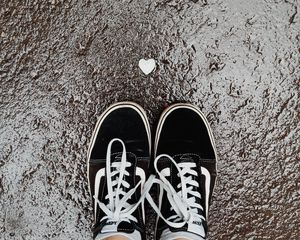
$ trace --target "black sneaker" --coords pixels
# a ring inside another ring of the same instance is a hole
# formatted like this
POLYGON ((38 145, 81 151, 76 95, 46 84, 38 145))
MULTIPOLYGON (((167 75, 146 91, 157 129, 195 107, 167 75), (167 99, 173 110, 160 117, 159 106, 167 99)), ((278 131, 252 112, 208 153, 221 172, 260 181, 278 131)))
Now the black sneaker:
POLYGON ((136 240, 145 239, 145 219, 144 204, 140 201, 141 190, 146 180, 150 159, 150 145, 151 141, 150 130, 150 126, 144 111, 139 105, 131 102, 123 102, 112 105, 99 118, 90 143, 88 154, 88 177, 94 212, 94 225, 92 229, 95 239, 103 239, 110 236, 119 235, 136 240))
POLYGON ((188 104, 175 104, 166 109, 163 113, 158 124, 155 141, 154 151, 154 155, 157 156, 154 163, 159 176, 158 178, 162 180, 159 193, 159 210, 162 215, 158 217, 156 229, 156 239, 174 239, 178 238, 197 239, 206 239, 207 233, 207 224, 208 210, 215 183, 216 175, 216 163, 217 159, 215 145, 212 133, 207 120, 201 111, 192 105, 188 104))

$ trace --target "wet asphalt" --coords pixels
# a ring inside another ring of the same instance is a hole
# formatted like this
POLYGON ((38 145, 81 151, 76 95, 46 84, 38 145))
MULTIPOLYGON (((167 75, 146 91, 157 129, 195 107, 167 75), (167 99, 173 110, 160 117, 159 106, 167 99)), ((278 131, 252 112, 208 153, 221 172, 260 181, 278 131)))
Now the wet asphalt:
MULTIPOLYGON (((105 108, 118 101, 129 100, 135 101, 145 108, 153 128, 162 110, 173 102, 189 102, 198 106, 208 118, 216 139, 218 155, 218 177, 209 216, 209 239, 300 239, 300 124, 299 98, 300 90, 300 4, 298 0, 143 0, 88 0, 84 1, 62 0, 36 1, 2 0, 0 6, 0 218, 0 239, 91 239, 92 211, 86 176, 86 157, 89 140, 98 117, 105 108), (152 58, 156 60, 156 69, 146 77, 137 66, 141 58, 152 58)), ((153 239, 154 225, 154 213, 147 209, 147 239, 153 239)))

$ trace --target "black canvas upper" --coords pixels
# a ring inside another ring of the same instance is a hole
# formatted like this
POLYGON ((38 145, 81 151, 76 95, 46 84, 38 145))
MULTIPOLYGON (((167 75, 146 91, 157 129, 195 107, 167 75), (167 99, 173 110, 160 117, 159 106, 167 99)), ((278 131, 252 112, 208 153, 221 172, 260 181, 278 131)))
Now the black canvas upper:
MULTIPOLYGON (((136 167, 141 167, 147 174, 150 159, 149 152, 149 142, 147 132, 143 120, 137 111, 133 108, 125 106, 114 110, 106 116, 101 125, 97 134, 96 140, 91 152, 91 156, 89 160, 89 178, 91 194, 94 196, 95 178, 98 170, 106 167, 106 155, 109 142, 114 138, 119 138, 124 142, 126 149, 127 161, 131 163, 131 167, 125 169, 131 174, 129 176, 125 176, 126 181, 130 184, 130 189, 135 187, 137 182, 140 180, 136 175, 136 167)), ((143 240, 145 237, 144 223, 142 217, 142 210, 140 205, 132 215, 138 219, 137 223, 130 220, 130 223, 122 222, 118 225, 118 231, 130 233, 137 229, 141 234, 143 240)), ((93 228, 94 238, 100 232, 105 224, 109 224, 106 220, 100 221, 105 214, 97 205, 98 211, 93 228)), ((122 146, 118 141, 112 144, 111 159, 111 164, 115 161, 121 162, 122 150, 122 146)), ((106 178, 105 176, 100 183, 98 199, 107 205, 109 199, 104 199, 107 194, 106 178)), ((133 204, 139 200, 140 196, 140 191, 136 191, 135 194, 126 202, 133 204)), ((94 207, 95 198, 92 198, 93 206, 94 207)))
MULTIPOLYGON (((202 212, 199 208, 198 213, 206 218, 205 199, 206 194, 205 187, 205 179, 201 173, 201 166, 207 168, 210 173, 212 178, 211 185, 211 190, 209 198, 210 200, 215 181, 216 173, 216 158, 206 125, 204 121, 195 110, 184 107, 173 110, 171 108, 167 117, 160 121, 158 128, 161 129, 156 148, 156 156, 163 154, 169 154, 177 163, 188 162, 196 163, 196 168, 194 169, 198 172, 198 176, 193 176, 193 180, 195 180, 199 183, 199 187, 195 190, 200 192, 201 198, 196 198, 196 202, 200 203, 203 208, 202 212)), ((178 172, 175 166, 166 158, 159 161, 158 169, 161 170, 165 168, 170 168, 171 173, 170 177, 167 178, 176 191, 181 190, 177 188, 178 183, 180 183, 180 179, 177 175, 178 172)), ((187 231, 187 224, 181 228, 173 228, 169 226, 161 219, 159 219, 157 224, 156 239, 159 239, 163 231, 168 227, 172 232, 183 231, 187 231)), ((174 214, 174 211, 170 210, 171 207, 165 192, 163 196, 161 211, 164 217, 167 218, 174 214)), ((206 220, 202 222, 205 231, 207 231, 207 225, 206 220)))

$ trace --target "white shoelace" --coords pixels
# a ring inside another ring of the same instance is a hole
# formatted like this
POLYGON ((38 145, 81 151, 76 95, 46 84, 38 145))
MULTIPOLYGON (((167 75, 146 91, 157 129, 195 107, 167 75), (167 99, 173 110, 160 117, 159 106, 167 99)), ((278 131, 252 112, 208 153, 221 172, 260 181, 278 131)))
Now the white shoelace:
POLYGON ((116 139, 112 139, 108 145, 106 159, 106 171, 107 177, 106 177, 108 193, 104 198, 109 200, 107 205, 99 201, 98 196, 94 196, 99 206, 104 212, 106 215, 100 221, 107 219, 113 221, 127 221, 131 220, 137 223, 137 219, 131 214, 136 210, 139 205, 144 199, 146 197, 140 199, 137 203, 133 204, 129 204, 127 201, 132 197, 138 187, 142 184, 142 180, 138 182, 134 188, 130 189, 129 190, 130 184, 124 180, 125 176, 129 176, 129 172, 125 169, 131 166, 131 162, 127 162, 126 148, 124 142, 120 139, 114 138, 116 139), (111 165, 111 147, 114 142, 118 142, 121 143, 123 148, 120 162, 113 162, 111 165), (116 177, 116 179, 112 181, 112 177, 116 177))
POLYGON ((100 207, 106 215, 100 221, 107 219, 114 221, 127 221, 131 220, 137 223, 137 219, 132 215, 139 205, 139 204, 143 203, 145 198, 147 199, 152 207, 161 218, 170 226, 176 228, 182 227, 187 223, 191 222, 195 219, 205 219, 202 215, 198 214, 198 209, 203 210, 202 206, 196 202, 196 198, 201 198, 201 194, 193 189, 199 187, 198 181, 193 180, 193 176, 197 176, 199 174, 192 168, 196 168, 196 164, 191 162, 186 162, 177 164, 175 160, 168 155, 164 154, 159 155, 154 161, 154 166, 159 178, 158 180, 155 175, 151 175, 144 185, 141 179, 134 188, 129 189, 130 185, 125 181, 124 177, 130 175, 126 168, 131 166, 131 162, 127 162, 126 148, 124 142, 120 139, 115 138, 111 140, 107 148, 106 163, 106 177, 108 193, 104 198, 109 200, 107 205, 99 201, 98 196, 94 196, 95 199, 100 207), (160 191, 165 190, 171 206, 170 210, 174 210, 175 214, 166 219, 162 214, 159 208, 154 202, 149 192, 154 183, 160 185, 160 191), (168 158, 177 168, 181 183, 178 184, 177 188, 182 188, 178 193, 166 178, 170 173, 167 168, 160 171, 158 170, 157 165, 158 161, 163 158, 168 158), (111 165, 111 147, 114 142, 118 142, 122 144, 122 154, 120 162, 113 162, 111 165), (127 202, 135 192, 140 185, 142 185, 142 191, 141 196, 138 202, 134 204, 130 204, 127 202), (112 181, 112 177, 116 176, 116 179, 112 181))
MULTIPOLYGON (((154 184, 158 184, 160 187, 160 191, 165 190, 169 201, 171 206, 170 210, 174 210, 175 214, 171 216, 167 219, 162 215, 161 211, 154 202, 152 198, 149 193, 146 193, 146 197, 152 207, 163 220, 170 226, 175 228, 179 228, 190 222, 194 220, 205 219, 202 215, 198 214, 199 209, 203 210, 202 206, 196 202, 196 198, 201 198, 200 192, 193 190, 198 187, 199 187, 199 183, 197 181, 193 180, 193 176, 197 176, 199 174, 192 168, 196 168, 196 164, 192 162, 185 162, 177 164, 175 160, 170 156, 165 154, 160 154, 154 161, 154 166, 157 173, 159 177, 159 180, 152 175, 144 186, 149 185, 145 189, 154 184), (178 177, 180 177, 180 182, 176 188, 182 189, 177 192, 171 184, 166 178, 166 176, 170 176, 170 169, 166 168, 160 171, 158 170, 157 165, 158 161, 163 158, 168 158, 176 167, 178 171, 178 177)), ((159 204, 161 207, 161 202, 159 204)))

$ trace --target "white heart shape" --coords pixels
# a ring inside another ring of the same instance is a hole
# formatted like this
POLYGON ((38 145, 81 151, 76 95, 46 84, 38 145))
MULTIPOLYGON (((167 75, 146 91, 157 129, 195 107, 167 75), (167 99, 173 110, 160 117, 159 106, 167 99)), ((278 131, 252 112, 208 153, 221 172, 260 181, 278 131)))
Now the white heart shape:
POLYGON ((142 70, 145 75, 148 75, 149 74, 155 69, 156 65, 155 60, 153 59, 144 60, 146 59, 140 59, 139 64, 140 69, 142 70))

